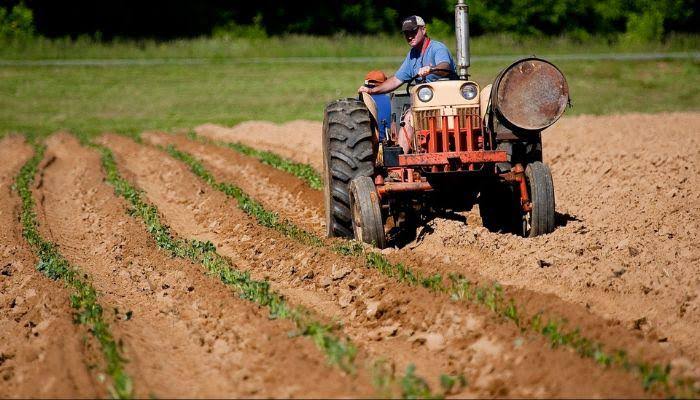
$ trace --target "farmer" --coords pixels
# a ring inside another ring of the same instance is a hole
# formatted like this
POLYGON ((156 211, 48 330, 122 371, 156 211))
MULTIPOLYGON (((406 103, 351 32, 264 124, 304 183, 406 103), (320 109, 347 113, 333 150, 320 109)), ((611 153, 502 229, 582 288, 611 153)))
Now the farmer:
MULTIPOLYGON (((427 36, 425 22, 420 16, 413 15, 403 20, 401 30, 408 43, 411 47, 404 61, 394 76, 389 77, 384 83, 374 87, 361 86, 357 92, 365 92, 371 95, 391 92, 416 75, 419 82, 431 82, 454 74, 455 64, 449 49, 442 43, 431 39, 427 36)), ((405 153, 409 152, 413 139, 413 124, 411 120, 410 108, 402 117, 404 124, 398 140, 405 153)))

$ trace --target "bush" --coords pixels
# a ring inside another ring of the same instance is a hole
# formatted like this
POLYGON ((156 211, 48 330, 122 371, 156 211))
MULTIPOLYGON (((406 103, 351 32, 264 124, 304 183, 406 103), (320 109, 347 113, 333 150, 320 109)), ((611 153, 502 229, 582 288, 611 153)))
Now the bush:
POLYGON ((6 8, 0 8, 0 38, 5 39, 23 39, 32 37, 35 31, 34 27, 33 14, 32 10, 20 3, 12 8, 9 14, 6 8))
POLYGON ((650 10, 640 14, 634 14, 630 15, 627 21, 626 31, 623 38, 627 41, 644 43, 646 42, 659 41, 662 39, 664 32, 664 15, 657 10, 650 10))
POLYGON ((266 30, 262 25, 262 17, 259 13, 253 20, 253 23, 249 25, 242 25, 235 22, 231 21, 224 25, 215 27, 212 31, 212 36, 219 39, 230 40, 239 38, 254 39, 263 39, 268 37, 266 30))

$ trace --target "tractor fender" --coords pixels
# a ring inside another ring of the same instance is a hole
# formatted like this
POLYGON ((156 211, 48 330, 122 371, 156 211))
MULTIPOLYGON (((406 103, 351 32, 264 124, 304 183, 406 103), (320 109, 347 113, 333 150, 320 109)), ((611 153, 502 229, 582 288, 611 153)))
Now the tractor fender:
POLYGON ((362 91, 361 96, 362 100, 369 111, 373 122, 372 125, 373 134, 375 143, 379 143, 379 134, 378 129, 379 125, 378 121, 378 113, 377 106, 375 101, 370 94, 363 92, 362 91))

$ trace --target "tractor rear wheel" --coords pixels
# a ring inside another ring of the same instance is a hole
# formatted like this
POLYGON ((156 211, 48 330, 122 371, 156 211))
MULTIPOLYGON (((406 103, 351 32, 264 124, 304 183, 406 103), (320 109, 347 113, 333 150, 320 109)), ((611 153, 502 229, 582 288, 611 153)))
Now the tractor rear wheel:
POLYGON ((330 103, 325 110, 323 132, 324 180, 324 190, 327 232, 327 237, 353 237, 353 227, 350 201, 349 184, 355 177, 371 177, 374 173, 374 155, 373 134, 369 112, 364 103, 356 99, 341 99, 330 103))
POLYGON ((379 198, 372 178, 364 176, 360 176, 352 180, 349 186, 350 194, 350 205, 352 213, 352 226, 354 234, 356 240, 373 245, 381 249, 386 247, 385 233, 379 198))
POLYGON ((555 199, 553 182, 550 170, 544 163, 537 161, 527 165, 525 172, 525 176, 532 208, 529 212, 523 213, 522 218, 522 235, 526 237, 533 237, 553 232, 555 227, 555 199))

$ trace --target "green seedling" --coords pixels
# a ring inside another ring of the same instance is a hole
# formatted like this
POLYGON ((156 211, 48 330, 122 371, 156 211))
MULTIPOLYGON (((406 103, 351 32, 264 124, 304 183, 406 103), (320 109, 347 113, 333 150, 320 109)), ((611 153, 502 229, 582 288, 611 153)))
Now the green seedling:
MULTIPOLYGON (((217 182, 213 175, 193 156, 169 146, 166 150, 175 158, 186 163, 193 172, 214 188, 223 192, 239 201, 239 207, 258 220, 261 225, 275 229, 286 236, 305 244, 313 243, 318 246, 325 246, 335 253, 345 256, 364 258, 365 266, 377 270, 384 275, 411 286, 422 286, 434 293, 447 293, 454 301, 467 301, 483 306, 500 317, 511 321, 523 331, 531 331, 542 335, 553 348, 561 346, 568 347, 584 358, 592 359, 602 366, 617 366, 639 375, 644 389, 649 390, 660 386, 668 392, 672 392, 669 381, 670 366, 655 365, 643 368, 644 363, 631 361, 625 351, 604 352, 602 344, 583 337, 577 329, 568 332, 564 330, 563 323, 552 320, 543 322, 541 315, 537 314, 528 321, 524 320, 514 300, 505 297, 502 286, 496 282, 492 285, 478 286, 459 275, 453 274, 448 275, 449 284, 444 283, 441 275, 425 276, 401 263, 393 263, 382 254, 368 249, 353 240, 328 245, 320 238, 297 227, 288 221, 284 221, 284 228, 279 227, 277 214, 267 210, 236 186, 230 184, 217 182), (241 205, 241 201, 254 206, 241 205), (269 221, 276 221, 272 225, 269 221)), ((688 387, 684 386, 677 389, 687 391, 688 387)))
POLYGON ((121 346, 117 344, 104 317, 104 311, 97 300, 98 295, 96 290, 84 277, 79 268, 70 264, 60 253, 56 245, 44 239, 39 232, 34 200, 32 195, 31 188, 38 166, 44 155, 45 147, 32 141, 35 153, 21 169, 15 181, 14 187, 21 199, 22 205, 20 219, 23 229, 23 235, 39 259, 37 269, 52 280, 62 280, 73 291, 70 295, 70 305, 75 311, 74 322, 88 326, 89 330, 99 343, 106 363, 106 373, 111 379, 112 385, 109 389, 112 396, 116 398, 131 398, 133 390, 131 379, 124 370, 125 359, 122 354, 121 346))
MULTIPOLYGON (((292 320, 302 335, 311 338, 314 342, 326 355, 329 361, 347 372, 355 372, 354 360, 356 355, 356 347, 347 339, 338 337, 334 332, 335 328, 313 320, 309 312, 299 307, 294 308, 288 305, 282 296, 271 290, 269 282, 253 280, 249 274, 233 268, 227 259, 220 255, 212 243, 193 240, 189 241, 175 237, 166 225, 162 224, 156 207, 145 202, 141 192, 120 176, 112 151, 106 147, 92 144, 102 153, 102 165, 107 177, 107 182, 114 187, 115 193, 126 199, 131 207, 131 214, 142 219, 148 232, 153 236, 158 246, 174 256, 202 264, 209 272, 234 289, 243 298, 268 308, 270 318, 284 318, 292 320)), ((249 202, 250 209, 258 209, 255 204, 249 202)))
POLYGON ((225 142, 212 140, 198 135, 193 131, 188 134, 188 138, 201 142, 231 149, 244 155, 258 159, 262 163, 291 174, 305 182, 313 189, 318 190, 323 189, 323 183, 320 174, 311 166, 307 164, 294 162, 278 155, 272 152, 260 150, 245 145, 239 142, 225 142))

